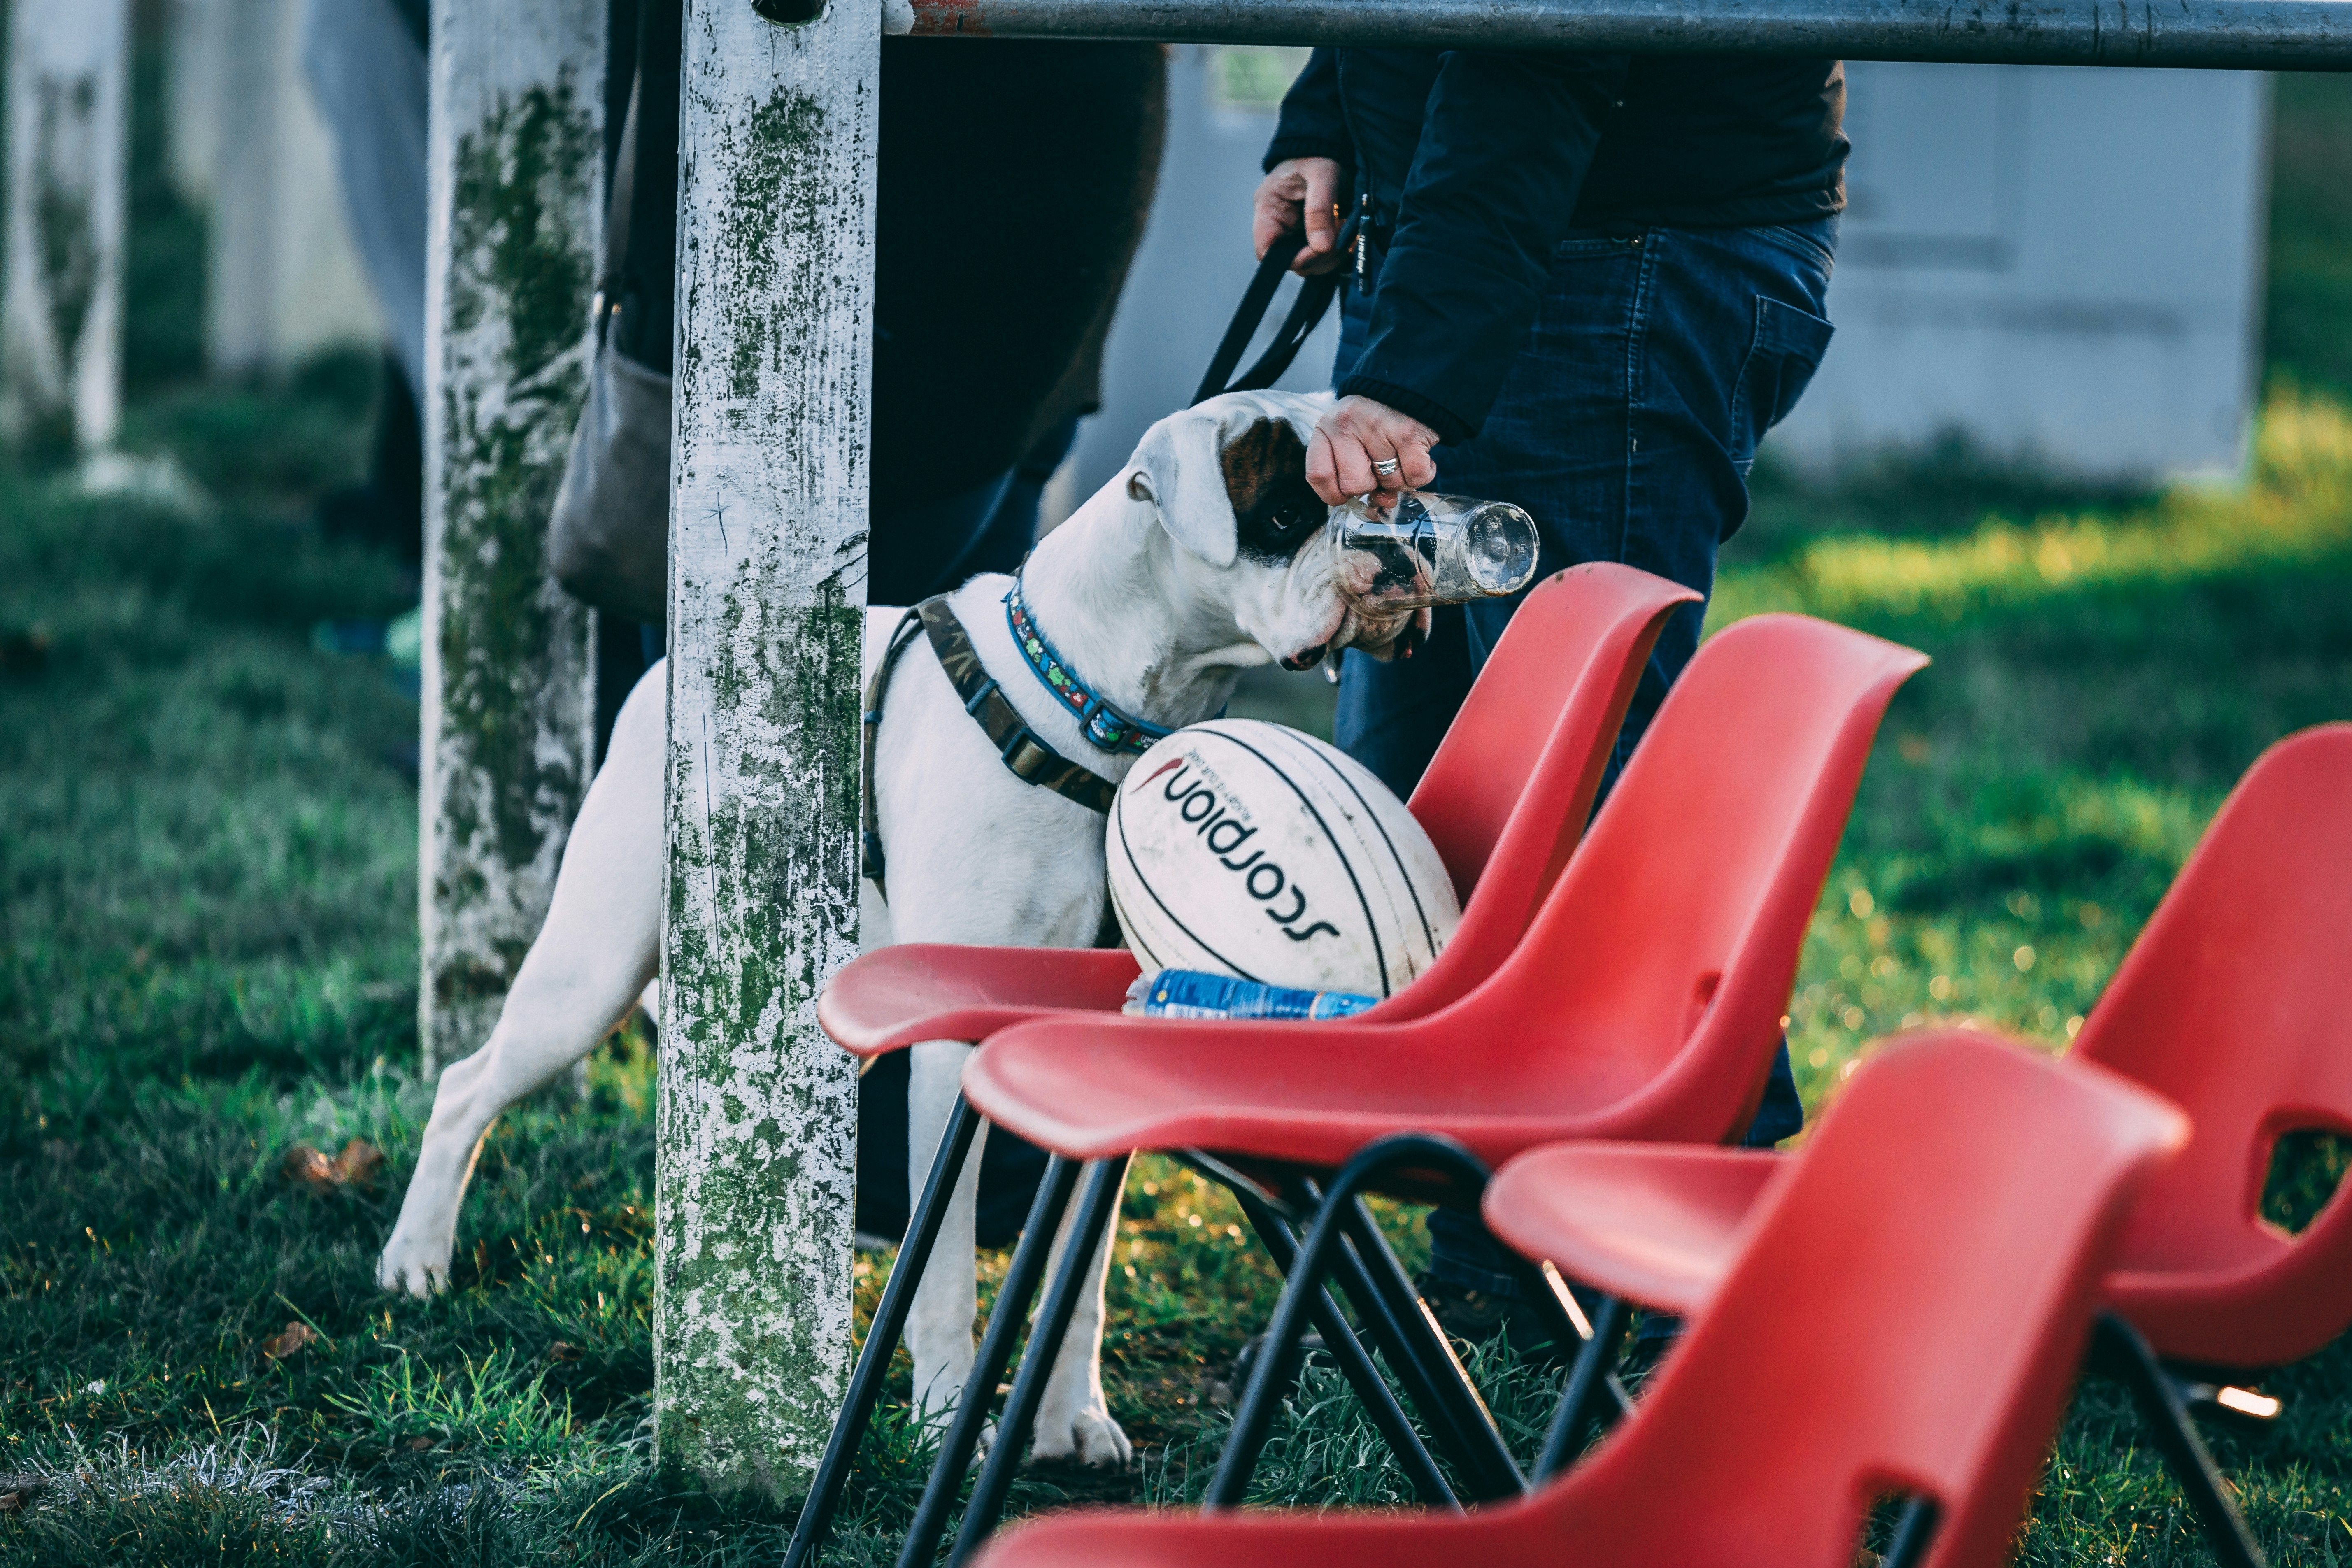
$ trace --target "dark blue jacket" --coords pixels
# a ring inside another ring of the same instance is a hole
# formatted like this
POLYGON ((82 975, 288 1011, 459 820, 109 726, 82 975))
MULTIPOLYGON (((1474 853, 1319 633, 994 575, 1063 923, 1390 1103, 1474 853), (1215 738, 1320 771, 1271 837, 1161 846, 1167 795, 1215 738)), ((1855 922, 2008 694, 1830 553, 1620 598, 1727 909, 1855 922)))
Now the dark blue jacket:
POLYGON ((1370 396, 1420 419, 1450 441, 1475 435, 1534 318, 1555 247, 1572 228, 1725 227, 1808 221, 1843 207, 1843 70, 1838 61, 1687 57, 1550 56, 1318 48, 1286 96, 1265 166, 1302 155, 1335 158, 1371 218, 1373 243, 1383 254, 1367 348, 1340 392, 1370 396))

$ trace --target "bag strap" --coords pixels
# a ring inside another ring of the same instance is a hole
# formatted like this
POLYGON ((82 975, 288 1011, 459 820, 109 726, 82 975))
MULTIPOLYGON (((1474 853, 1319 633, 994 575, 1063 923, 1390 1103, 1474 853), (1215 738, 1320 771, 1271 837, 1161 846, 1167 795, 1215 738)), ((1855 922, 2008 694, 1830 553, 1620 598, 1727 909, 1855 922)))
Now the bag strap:
MULTIPOLYGON (((1192 399, 1195 404, 1227 392, 1267 389, 1283 374, 1317 326, 1341 286, 1346 272, 1341 268, 1307 277, 1291 308, 1265 353, 1239 379, 1228 380, 1262 321, 1291 259, 1307 241, 1294 230, 1279 237, 1267 249, 1192 399)), ((1341 233, 1339 247, 1343 253, 1353 233, 1354 218, 1341 233)))
POLYGON ((592 305, 592 330, 597 349, 602 352, 613 317, 617 313, 626 255, 628 222, 635 182, 636 129, 642 75, 633 81, 611 174, 600 243, 599 268, 592 305))

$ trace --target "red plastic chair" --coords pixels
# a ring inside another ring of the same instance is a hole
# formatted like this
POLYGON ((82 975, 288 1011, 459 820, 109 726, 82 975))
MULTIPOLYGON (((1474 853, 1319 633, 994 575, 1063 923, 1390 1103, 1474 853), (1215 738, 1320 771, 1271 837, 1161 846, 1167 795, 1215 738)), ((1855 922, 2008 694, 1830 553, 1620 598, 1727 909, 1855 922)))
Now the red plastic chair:
MULTIPOLYGON (((1194 1149, 1286 1172, 1341 1172, 1325 1190, 1244 1396, 1211 1496, 1236 1498, 1296 1363, 1296 1342, 1329 1266, 1374 1322, 1406 1389, 1486 1497, 1516 1492, 1522 1481, 1498 1434, 1452 1357, 1370 1224, 1359 1194, 1369 1187, 1475 1194, 1489 1164, 1543 1142, 1602 1137, 1721 1142, 1738 1135, 1759 1102, 1803 936, 1885 705, 1924 655, 1801 616, 1765 616, 1738 624, 1705 644, 1677 683, 1526 936, 1487 983, 1441 1011, 1392 1023, 1373 1016, 1318 1026, 1110 1017, 1034 1021, 992 1037, 965 1068, 964 1090, 973 1108, 1067 1161, 1095 1161, 1074 1234, 1099 1235, 1132 1151, 1194 1149)), ((991 1526, 1087 1261, 1073 1247, 1047 1296, 964 1524, 961 1552, 991 1526)), ((1026 1294, 1002 1294, 974 1375, 982 1386, 1003 1374, 1026 1294)), ((932 1489, 948 1497, 983 1415, 975 1405, 968 1434, 951 1427, 932 1489)), ((929 1547, 910 1535, 908 1563, 929 1547)))
MULTIPOLYGON (((2151 1357, 2206 1367, 2260 1370, 2312 1355, 2352 1325, 2352 1204, 2337 1197, 2302 1233, 2289 1237, 2259 1217, 2263 1184, 2279 1136, 2304 1128, 2352 1133, 2352 1021, 2336 994, 2352 948, 2352 724, 2306 730, 2267 751, 2225 804, 2092 1013, 2073 1053, 2163 1092, 2191 1113, 2196 1131, 2185 1152, 2143 1190, 2105 1289, 2107 1305, 2129 1325, 2104 1336, 2102 1364, 2130 1386, 2223 1563, 2260 1562, 2188 1418, 2180 1389, 2151 1357)), ((1486 1199, 1487 1223, 1516 1247, 1621 1300, 1678 1312, 1701 1307, 1725 1275, 1749 1215, 1787 1162, 1748 1151, 1591 1148, 1544 1150, 1497 1179, 1486 1199)), ((1593 1352, 1581 1360, 1551 1447, 1563 1451, 1586 1423, 1582 1405, 1622 1321, 1613 1304, 1598 1313, 1593 1352)))
MULTIPOLYGON (((1584 1466, 1528 1498, 1467 1515, 1291 1513, 1193 1516, 1105 1511, 1056 1514, 1011 1531, 982 1558, 987 1568, 1417 1568, 1429 1564, 1675 1568, 1850 1568, 1869 1506, 1888 1491, 1925 1500, 1888 1563, 1963 1568, 2001 1563, 2049 1440, 2130 1194, 2187 1133, 2184 1117, 2153 1095, 2096 1068, 2066 1068, 1958 1030, 1889 1052, 1860 1074, 1757 1216, 1727 1280, 1620 1436, 1584 1466)), ((1497 1194, 1518 1188, 1538 1154, 1496 1177, 1497 1194)))
MULTIPOLYGON (((1404 1016, 1443 1006, 1486 978, 1515 945, 1583 831, 1604 766, 1650 651, 1670 614, 1700 595, 1673 582, 1611 562, 1561 571, 1532 590, 1496 646, 1409 803, 1445 863, 1463 907, 1463 922, 1431 970, 1382 1006, 1381 1016, 1404 1016)), ((1118 1013, 1139 969, 1126 950, 1011 948, 911 942, 876 950, 843 967, 820 994, 817 1019, 831 1039, 865 1057, 934 1039, 980 1041, 1009 1025, 1048 1015, 1118 1013)))
POLYGON ((2352 1018, 2340 990, 2352 959, 2352 723, 2307 730, 2271 748, 2239 784, 2090 1015, 2073 1051, 2145 1084, 2189 1108, 2197 1132, 2184 1156, 2143 1194, 2108 1289, 2109 1300, 2167 1358, 2244 1371, 2275 1367, 2313 1355, 2352 1325, 2352 1203, 2335 1200, 2303 1231, 2290 1237, 2259 1217, 2263 1185, 2279 1136, 2305 1129, 2352 1135, 2352 1018))
MULTIPOLYGON (((1604 767, 1648 656, 1668 616, 1700 595, 1679 584, 1622 564, 1596 562, 1559 573, 1532 590, 1495 647, 1408 805, 1433 837, 1464 906, 1462 924, 1430 970, 1373 1011, 1380 1017, 1409 1016, 1444 1005, 1486 978, 1517 942, 1584 829, 1604 767)), ((869 1058, 929 1039, 981 1040, 1015 1022, 1042 1016, 1118 1014, 1139 967, 1127 951, 901 944, 867 952, 838 972, 818 998, 819 1025, 843 1047, 869 1058)), ((978 1117, 959 1102, 914 1214, 789 1552, 785 1568, 810 1560, 835 1508, 955 1183, 978 1130, 978 1117)), ((1410 1464, 1439 1492, 1444 1485, 1399 1409, 1380 1412, 1410 1464)), ((1369 1399, 1386 1389, 1351 1339, 1339 1348, 1343 1369, 1369 1399)), ((1253 1205, 1251 1221, 1284 1266, 1291 1238, 1273 1212, 1253 1205)), ((1034 1292, 1034 1272, 1009 1282, 1034 1292)))

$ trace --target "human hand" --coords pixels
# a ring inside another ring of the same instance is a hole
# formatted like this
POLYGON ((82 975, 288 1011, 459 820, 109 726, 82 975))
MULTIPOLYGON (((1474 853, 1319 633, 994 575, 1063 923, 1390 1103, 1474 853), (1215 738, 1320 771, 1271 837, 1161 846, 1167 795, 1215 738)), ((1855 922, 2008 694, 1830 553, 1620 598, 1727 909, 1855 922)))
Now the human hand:
POLYGON ((1440 441, 1436 433, 1413 418, 1366 396, 1344 396, 1318 421, 1307 457, 1306 475, 1308 484, 1327 505, 1339 506, 1353 496, 1370 494, 1374 506, 1392 505, 1394 491, 1428 485, 1435 477, 1435 466, 1429 450, 1440 441), (1376 471, 1373 464, 1394 459, 1396 469, 1384 474, 1376 471))
POLYGON ((1303 275, 1325 272, 1339 265, 1342 258, 1338 247, 1339 165, 1328 158, 1311 157, 1285 160, 1265 175, 1255 193, 1253 207, 1253 239, 1255 255, 1261 258, 1284 233, 1303 230, 1308 243, 1291 262, 1291 269, 1303 275))

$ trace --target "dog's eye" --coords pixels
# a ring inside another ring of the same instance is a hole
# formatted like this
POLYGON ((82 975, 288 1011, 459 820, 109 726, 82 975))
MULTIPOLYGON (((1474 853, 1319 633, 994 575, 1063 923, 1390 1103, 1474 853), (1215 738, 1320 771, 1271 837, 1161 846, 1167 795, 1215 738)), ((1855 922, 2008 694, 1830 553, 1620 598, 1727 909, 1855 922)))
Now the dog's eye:
POLYGON ((1295 535, 1305 531, 1319 522, 1319 508, 1309 508, 1303 505, 1292 505, 1277 509, 1271 520, 1277 533, 1286 536, 1295 535))

